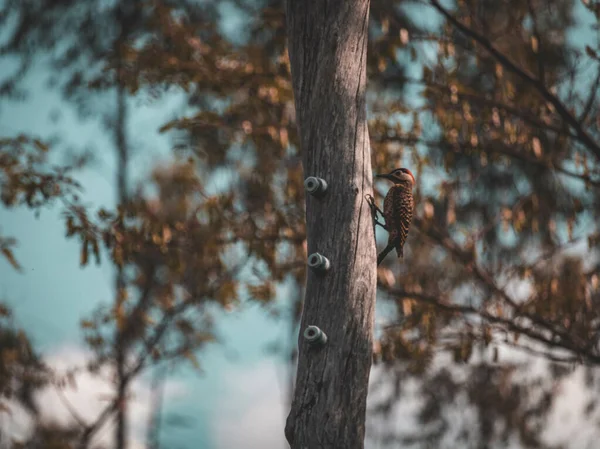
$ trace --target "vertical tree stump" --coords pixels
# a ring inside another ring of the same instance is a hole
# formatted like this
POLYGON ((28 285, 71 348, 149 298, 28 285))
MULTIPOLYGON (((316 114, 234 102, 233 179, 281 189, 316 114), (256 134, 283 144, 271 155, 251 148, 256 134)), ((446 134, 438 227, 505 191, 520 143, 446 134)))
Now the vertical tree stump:
POLYGON ((292 448, 317 448, 362 449, 364 444, 366 400, 372 355, 373 322, 376 288, 376 251, 371 214, 365 195, 372 193, 372 168, 366 116, 366 60, 369 7, 369 0, 287 0, 287 24, 294 93, 303 157, 304 175, 323 178, 328 184, 327 193, 321 198, 306 195, 308 254, 318 252, 329 259, 331 267, 324 275, 308 271, 306 294, 300 330, 298 369, 291 410, 286 423, 286 436, 292 448), (321 347, 309 346, 301 335, 309 324, 317 326, 327 335, 327 343, 321 347))

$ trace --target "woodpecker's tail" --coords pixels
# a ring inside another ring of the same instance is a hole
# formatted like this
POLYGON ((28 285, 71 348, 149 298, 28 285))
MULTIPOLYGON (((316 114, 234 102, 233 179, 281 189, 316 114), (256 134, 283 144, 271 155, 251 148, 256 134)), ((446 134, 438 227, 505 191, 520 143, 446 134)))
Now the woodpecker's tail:
POLYGON ((396 233, 391 233, 389 237, 388 245, 393 245, 396 251, 398 258, 403 258, 403 245, 401 241, 400 236, 396 233))

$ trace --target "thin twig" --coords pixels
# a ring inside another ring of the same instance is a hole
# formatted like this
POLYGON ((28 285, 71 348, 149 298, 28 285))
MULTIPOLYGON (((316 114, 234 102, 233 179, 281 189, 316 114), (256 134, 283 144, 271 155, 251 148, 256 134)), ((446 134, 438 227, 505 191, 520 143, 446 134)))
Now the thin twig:
POLYGON ((87 428, 88 425, 65 395, 63 390, 62 390, 61 386, 57 386, 56 390, 59 397, 64 406, 65 406, 71 415, 79 425, 83 428, 87 428))
MULTIPOLYGON (((143 352, 138 358, 133 368, 126 373, 123 380, 128 382, 138 375, 145 366, 148 358, 151 356, 152 350, 160 341, 169 327, 173 318, 198 302, 193 301, 185 301, 172 309, 164 315, 151 338, 145 341, 143 352)), ((117 397, 101 412, 93 423, 86 427, 80 438, 78 449, 86 449, 91 438, 97 432, 119 407, 119 401, 117 397)), ((208 297, 216 294, 223 282, 227 277, 232 278, 236 276, 246 263, 247 261, 233 268, 229 274, 221 278, 204 292, 204 296, 208 297)))
POLYGON ((547 360, 554 363, 562 363, 567 364, 580 363, 584 363, 585 360, 580 357, 561 357, 551 353, 551 352, 533 348, 527 345, 520 343, 512 343, 507 341, 503 343, 511 347, 535 356, 542 357, 547 360))

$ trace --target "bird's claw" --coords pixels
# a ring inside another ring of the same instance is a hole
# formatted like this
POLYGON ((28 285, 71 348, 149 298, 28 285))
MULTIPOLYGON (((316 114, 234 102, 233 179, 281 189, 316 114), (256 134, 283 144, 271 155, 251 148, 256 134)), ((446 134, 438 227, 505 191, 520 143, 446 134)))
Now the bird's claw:
POLYGON ((383 229, 387 229, 385 225, 381 223, 378 219, 377 213, 381 214, 383 217, 383 214, 376 204, 373 196, 369 194, 366 194, 365 197, 370 208, 373 221, 375 226, 380 225, 383 229))
POLYGON ((375 213, 378 209, 378 208, 375 203, 375 200, 373 196, 369 194, 367 194, 366 193, 365 198, 373 214, 375 215, 375 213))
POLYGON ((366 194, 365 197, 370 208, 374 219, 375 221, 377 217, 377 213, 383 214, 382 212, 376 204, 373 196, 369 194, 366 194))

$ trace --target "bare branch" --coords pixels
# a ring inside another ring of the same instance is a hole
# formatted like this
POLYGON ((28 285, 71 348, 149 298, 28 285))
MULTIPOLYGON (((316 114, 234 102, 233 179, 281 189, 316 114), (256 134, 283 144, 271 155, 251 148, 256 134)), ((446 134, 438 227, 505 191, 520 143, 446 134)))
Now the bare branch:
MULTIPOLYGON (((152 336, 144 342, 144 350, 137 360, 135 364, 124 376, 123 380, 128 383, 139 374, 145 366, 147 360, 151 353, 153 348, 159 343, 168 329, 173 318, 177 316, 195 303, 194 301, 184 301, 164 315, 152 336)), ((101 412, 92 424, 86 427, 80 438, 78 449, 86 449, 90 440, 93 436, 112 415, 119 408, 119 398, 117 397, 101 412)), ((213 286, 208 288, 204 295, 208 297, 216 294, 222 283, 225 279, 235 277, 246 263, 245 261, 232 269, 229 274, 217 280, 213 286)))
POLYGON ((79 425, 83 428, 87 428, 88 425, 75 408, 65 395, 63 390, 62 390, 61 386, 56 386, 56 390, 60 400, 67 409, 71 415, 79 425))
POLYGON ((580 357, 561 357, 556 355, 549 351, 540 350, 521 343, 517 344, 513 343, 507 341, 504 343, 516 349, 538 357, 542 357, 547 360, 554 363, 566 363, 564 364, 585 363, 585 360, 580 357))

